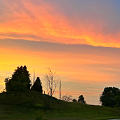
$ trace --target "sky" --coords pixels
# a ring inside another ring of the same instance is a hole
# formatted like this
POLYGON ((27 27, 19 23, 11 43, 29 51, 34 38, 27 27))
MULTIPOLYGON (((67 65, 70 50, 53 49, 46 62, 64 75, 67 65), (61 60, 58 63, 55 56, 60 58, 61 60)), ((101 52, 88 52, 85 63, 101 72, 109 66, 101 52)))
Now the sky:
MULTIPOLYGON (((33 74, 35 71, 36 76, 40 76, 45 90, 45 81, 44 77, 49 67, 54 70, 59 80, 62 80, 62 95, 71 95, 75 98, 82 94, 84 95, 85 99, 88 104, 100 104, 99 98, 103 91, 104 87, 111 86, 120 87, 120 55, 119 57, 120 49, 120 10, 119 8, 120 4, 120 0, 11 0, 0 0, 0 91, 3 91, 4 87, 4 79, 11 76, 16 67, 22 65, 27 65, 28 69, 31 74, 31 79, 33 78, 33 74)), ((58 96, 58 88, 55 95, 58 96)))

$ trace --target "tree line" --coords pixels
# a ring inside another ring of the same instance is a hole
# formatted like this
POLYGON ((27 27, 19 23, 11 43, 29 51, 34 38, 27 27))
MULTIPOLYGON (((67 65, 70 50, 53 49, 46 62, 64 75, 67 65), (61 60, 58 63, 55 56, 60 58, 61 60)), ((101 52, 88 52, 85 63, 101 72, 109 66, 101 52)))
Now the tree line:
MULTIPOLYGON (((43 94, 43 90, 42 85, 40 78, 40 76, 39 78, 38 76, 33 85, 31 84, 30 75, 29 71, 28 71, 26 66, 19 66, 21 67, 17 67, 17 68, 14 73, 13 73, 11 78, 6 78, 5 81, 5 88, 7 93, 12 92, 23 92, 36 91, 40 93, 41 94, 43 94)), ((102 93, 102 95, 100 97, 100 101, 103 106, 107 106, 111 107, 120 106, 120 90, 119 88, 111 87, 106 87, 102 93)), ((54 79, 54 74, 50 69, 49 74, 46 75, 47 85, 48 93, 51 97, 55 93, 56 85, 57 84, 55 78, 54 79)), ((73 102, 77 102, 82 104, 86 104, 86 102, 83 95, 80 95, 78 99, 78 100, 70 98, 72 97, 70 96, 64 96, 63 95, 62 100, 70 102, 72 101, 73 102)), ((45 92, 44 93, 45 95, 45 92)))
POLYGON ((43 91, 42 88, 42 84, 40 79, 38 76, 37 78, 32 87, 31 84, 31 83, 29 71, 28 71, 26 66, 20 66, 22 67, 17 67, 17 68, 13 74, 11 78, 6 78, 5 81, 5 86, 6 92, 27 92, 31 90, 34 91, 39 91, 42 95, 43 91))

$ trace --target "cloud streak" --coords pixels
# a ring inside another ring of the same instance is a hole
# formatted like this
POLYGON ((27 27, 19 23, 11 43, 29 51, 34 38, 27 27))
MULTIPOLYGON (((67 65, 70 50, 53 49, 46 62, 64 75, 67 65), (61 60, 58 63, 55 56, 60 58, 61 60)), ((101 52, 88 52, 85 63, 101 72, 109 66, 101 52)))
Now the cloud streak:
MULTIPOLYGON (((5 0, 7 1, 2 1, 2 5, 4 6, 2 12, 4 16, 5 17, 1 16, 0 18, 5 20, 1 20, 0 25, 0 38, 3 39, 7 38, 16 39, 22 39, 38 41, 44 41, 61 43, 68 44, 83 44, 95 46, 111 47, 115 47, 119 48, 120 46, 120 30, 119 30, 113 34, 112 32, 112 34, 109 32, 105 31, 105 25, 104 18, 103 20, 100 16, 99 22, 98 20, 95 16, 94 19, 97 19, 97 20, 98 21, 94 20, 92 25, 87 22, 86 19, 91 18, 86 16, 84 18, 84 23, 82 18, 82 21, 80 16, 76 19, 80 21, 78 22, 77 20, 77 22, 69 20, 70 16, 69 17, 64 14, 57 6, 52 6, 56 4, 50 3, 50 0, 46 1, 40 0, 37 4, 32 0, 20 0, 22 1, 15 0, 11 1, 9 0, 5 0)), ((109 26, 114 26, 114 22, 113 25, 108 24, 111 25, 109 26)), ((105 5, 103 9, 105 10, 105 5)), ((93 10, 90 12, 93 13, 93 10)), ((72 12, 71 15, 73 15, 72 12)), ((111 28, 112 31, 112 27, 111 28)))

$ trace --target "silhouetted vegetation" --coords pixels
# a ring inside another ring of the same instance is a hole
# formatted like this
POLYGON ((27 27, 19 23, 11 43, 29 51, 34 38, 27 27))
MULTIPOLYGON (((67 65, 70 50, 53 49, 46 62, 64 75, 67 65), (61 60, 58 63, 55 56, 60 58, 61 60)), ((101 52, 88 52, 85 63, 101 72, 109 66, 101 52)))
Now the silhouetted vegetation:
POLYGON ((31 91, 36 91, 41 93, 42 95, 43 92, 42 85, 41 81, 39 77, 37 77, 37 78, 32 87, 31 86, 31 91))
POLYGON ((30 75, 28 71, 26 66, 20 66, 22 67, 18 67, 15 71, 10 79, 9 78, 5 79, 6 91, 7 92, 15 91, 16 92, 25 92, 30 90, 31 83, 30 79, 30 75))
POLYGON ((83 95, 80 95, 78 99, 78 102, 82 104, 86 104, 86 100, 85 102, 84 97, 83 95))
POLYGON ((110 106, 108 107, 120 106, 120 89, 113 87, 106 87, 103 92, 101 98, 100 96, 100 100, 103 106, 110 106))
MULTIPOLYGON (((19 109, 21 113, 17 113, 16 118, 20 119, 25 120, 39 120, 44 119, 44 116, 47 115, 47 119, 48 118, 52 116, 57 118, 64 117, 75 117, 76 119, 76 116, 81 119, 92 120, 103 120, 113 118, 118 118, 120 115, 120 110, 116 108, 108 108, 110 107, 119 106, 120 106, 120 89, 113 87, 109 87, 105 88, 100 98, 100 102, 101 100, 103 106, 95 106, 87 105, 83 95, 79 96, 78 100, 74 99, 72 99, 72 96, 68 95, 63 96, 61 101, 56 98, 52 97, 55 91, 56 87, 56 83, 57 83, 53 72, 51 71, 47 74, 46 78, 48 83, 47 82, 48 88, 48 95, 44 94, 42 94, 43 92, 42 84, 40 79, 38 76, 37 78, 32 87, 31 88, 30 76, 29 71, 28 71, 26 66, 21 66, 16 69, 11 78, 6 78, 5 80, 6 90, 7 91, 0 94, 0 110, 3 109, 2 106, 7 106, 8 112, 13 108, 16 110, 13 110, 12 114, 18 112, 19 109), (19 114, 23 114, 18 118, 19 114), (105 106, 109 106, 109 107, 103 107, 105 106), (28 116, 26 117, 23 116, 28 116)), ((2 111, 2 114, 0 114, 0 119, 6 118, 5 120, 15 120, 17 120, 12 117, 6 111, 2 111), (1 115, 5 113, 5 116, 1 115), (8 115, 8 119, 7 118, 6 115, 8 115), (12 119, 9 119, 10 116, 11 118, 12 119)))
POLYGON ((74 102, 77 102, 77 100, 75 99, 71 100, 74 102))
MULTIPOLYGON (((42 84, 40 79, 38 76, 32 87, 31 86, 31 84, 29 71, 28 71, 26 66, 20 66, 22 67, 17 67, 17 68, 13 74, 11 78, 6 78, 5 81, 6 90, 7 94, 9 92, 27 92, 29 91, 30 93, 30 86, 31 88, 31 91, 35 91, 41 93, 41 94, 43 93, 42 84)), ((110 106, 108 107, 120 106, 120 89, 113 87, 106 87, 103 92, 101 98, 100 96, 100 100, 103 106, 110 106)), ((53 95, 56 89, 56 84, 57 84, 54 73, 50 68, 48 75, 47 73, 46 77, 48 92, 48 93, 51 97, 53 95)), ((78 102, 76 99, 72 99, 72 96, 68 96, 66 95, 62 97, 62 100, 69 102, 77 102, 82 104, 86 104, 86 102, 83 95, 80 95, 78 99, 78 102)), ((48 104, 49 102, 48 100, 44 100, 46 101, 46 105, 49 106, 48 104)))

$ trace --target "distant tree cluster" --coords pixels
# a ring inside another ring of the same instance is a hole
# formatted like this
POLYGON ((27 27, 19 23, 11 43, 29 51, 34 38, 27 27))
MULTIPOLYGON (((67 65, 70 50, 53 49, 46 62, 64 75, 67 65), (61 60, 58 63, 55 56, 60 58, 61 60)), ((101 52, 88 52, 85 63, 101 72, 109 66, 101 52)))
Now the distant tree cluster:
POLYGON ((30 76, 29 71, 28 71, 26 66, 20 66, 22 67, 18 67, 15 71, 10 79, 8 78, 5 79, 6 92, 27 92, 31 90, 32 91, 37 91, 41 93, 43 92, 42 88, 42 84, 39 77, 38 76, 32 87, 31 86, 30 76))
POLYGON ((64 95, 63 97, 62 95, 62 100, 66 101, 67 102, 72 102, 72 96, 70 95, 64 95))
POLYGON ((78 100, 74 99, 73 100, 71 95, 64 95, 62 98, 62 100, 69 102, 76 102, 74 103, 78 102, 76 103, 86 104, 86 102, 83 95, 80 95, 78 98, 78 100))
MULTIPOLYGON (((30 77, 29 71, 28 71, 26 66, 20 66, 22 67, 17 67, 17 68, 13 74, 11 78, 6 78, 5 81, 6 92, 23 92, 36 91, 40 93, 41 95, 43 92, 42 85, 41 81, 39 77, 37 77, 36 81, 35 81, 32 86, 31 84, 30 77)), ((103 106, 107 106, 111 107, 120 106, 120 90, 119 88, 111 87, 106 87, 103 92, 100 98, 100 102, 101 102, 103 106)), ((55 78, 54 73, 50 70, 48 74, 46 76, 47 86, 48 90, 48 94, 52 97, 55 92, 55 88, 56 89, 57 82, 55 78)), ((83 95, 80 95, 78 98, 78 100, 74 99, 72 99, 72 96, 71 96, 66 95, 62 97, 62 100, 69 102, 75 102, 83 104, 86 104, 86 102, 83 95)))
POLYGON ((119 88, 111 87, 106 87, 103 92, 100 98, 100 102, 101 102, 103 106, 107 106, 111 107, 120 106, 120 89, 119 88))

